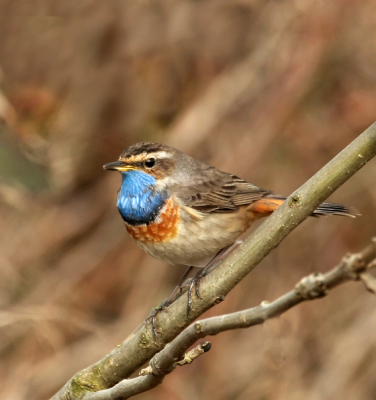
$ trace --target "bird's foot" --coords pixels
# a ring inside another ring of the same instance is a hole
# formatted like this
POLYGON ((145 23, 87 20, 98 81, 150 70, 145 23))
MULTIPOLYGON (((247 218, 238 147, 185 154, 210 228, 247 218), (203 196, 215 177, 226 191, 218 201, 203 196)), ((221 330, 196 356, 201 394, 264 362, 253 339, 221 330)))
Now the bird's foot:
POLYGON ((188 299, 187 310, 189 315, 192 305, 192 295, 194 291, 197 298, 202 299, 200 291, 200 285, 201 279, 207 275, 211 271, 234 251, 242 242, 241 240, 237 240, 233 245, 223 249, 193 278, 190 282, 188 292, 188 299))
POLYGON ((147 318, 145 322, 147 323, 151 321, 152 323, 153 332, 155 336, 159 334, 160 332, 160 328, 159 330, 156 323, 156 319, 157 315, 163 311, 171 305, 175 299, 176 294, 181 293, 182 286, 193 267, 190 266, 186 271, 180 280, 178 284, 168 298, 162 303, 159 306, 155 307, 153 314, 147 318))
POLYGON ((195 277, 191 279, 188 290, 188 294, 187 313, 189 314, 192 307, 192 298, 193 290, 197 298, 202 299, 202 297, 200 291, 200 283, 202 278, 206 276, 207 272, 204 268, 203 270, 198 273, 195 277))
POLYGON ((172 302, 169 297, 168 299, 166 299, 166 300, 156 307, 155 307, 153 312, 152 313, 145 321, 146 324, 150 322, 152 323, 152 330, 154 335, 157 336, 160 332, 160 330, 157 325, 156 319, 159 313, 160 313, 170 306, 172 302))

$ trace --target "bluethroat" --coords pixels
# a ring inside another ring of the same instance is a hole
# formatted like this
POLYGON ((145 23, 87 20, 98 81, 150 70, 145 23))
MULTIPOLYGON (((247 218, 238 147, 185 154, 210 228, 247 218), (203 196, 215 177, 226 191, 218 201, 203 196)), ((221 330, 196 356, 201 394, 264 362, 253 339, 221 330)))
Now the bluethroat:
MULTIPOLYGON (((219 170, 166 145, 155 143, 137 143, 126 149, 120 156, 118 161, 104 165, 104 169, 120 171, 122 175, 122 182, 117 199, 117 206, 128 232, 142 249, 150 255, 164 262, 189 266, 180 283, 183 281, 192 267, 209 268, 219 253, 229 248, 236 242, 237 238, 249 228, 255 220, 268 216, 280 206, 286 198, 260 188, 236 176, 219 170)), ((323 203, 313 212, 312 216, 335 215, 355 217, 357 211, 335 203, 323 203)), ((188 312, 191 306, 193 286, 195 293, 199 298, 199 280, 205 274, 201 272, 192 282, 188 292, 188 312)), ((169 305, 179 284, 164 305, 169 305)))

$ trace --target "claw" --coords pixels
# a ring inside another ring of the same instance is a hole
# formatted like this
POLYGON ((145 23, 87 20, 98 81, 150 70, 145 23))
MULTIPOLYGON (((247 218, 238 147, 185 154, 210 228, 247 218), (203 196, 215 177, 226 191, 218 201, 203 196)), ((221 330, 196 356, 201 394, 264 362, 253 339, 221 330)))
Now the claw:
POLYGON ((192 304, 192 296, 193 288, 195 288, 195 294, 197 298, 202 299, 200 291, 200 285, 201 279, 207 275, 210 271, 212 269, 238 247, 242 242, 241 240, 237 240, 233 245, 223 249, 195 276, 192 280, 189 287, 188 292, 188 301, 187 310, 189 315, 192 304))
POLYGON ((159 313, 161 311, 157 310, 152 316, 148 317, 145 321, 146 324, 150 322, 151 320, 152 324, 152 329, 154 336, 157 336, 159 332, 156 322, 156 317, 159 313))
POLYGON ((192 280, 189 287, 188 291, 188 295, 187 310, 187 314, 189 314, 191 309, 192 303, 192 291, 195 284, 195 282, 193 278, 192 280))
POLYGON ((158 329, 156 322, 156 318, 157 314, 161 311, 157 311, 157 312, 154 316, 153 314, 152 321, 152 327, 154 336, 157 336, 160 331, 158 329))
POLYGON ((203 277, 198 277, 195 284, 195 293, 198 298, 202 299, 202 297, 200 293, 200 286, 201 278, 203 277))
POLYGON ((170 302, 168 298, 167 300, 163 302, 163 303, 156 307, 155 308, 155 312, 144 321, 147 323, 152 322, 152 329, 154 336, 157 336, 160 332, 160 330, 157 325, 156 320, 157 315, 166 309, 171 303, 171 300, 170 302))
POLYGON ((206 275, 202 273, 200 273, 195 277, 193 278, 190 284, 188 291, 188 296, 187 313, 189 314, 191 309, 192 303, 192 299, 193 287, 197 298, 202 299, 202 297, 200 291, 200 283, 201 279, 206 275))

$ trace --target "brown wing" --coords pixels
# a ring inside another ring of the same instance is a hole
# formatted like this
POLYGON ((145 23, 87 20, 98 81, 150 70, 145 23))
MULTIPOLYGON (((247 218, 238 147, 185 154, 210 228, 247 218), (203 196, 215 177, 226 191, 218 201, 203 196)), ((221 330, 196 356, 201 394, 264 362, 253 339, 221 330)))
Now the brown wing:
POLYGON ((233 175, 225 173, 215 169, 210 169, 206 174, 193 182, 185 182, 174 188, 174 192, 183 200, 186 205, 202 212, 230 212, 236 210, 239 206, 249 204, 272 192, 264 190, 245 181, 233 175))

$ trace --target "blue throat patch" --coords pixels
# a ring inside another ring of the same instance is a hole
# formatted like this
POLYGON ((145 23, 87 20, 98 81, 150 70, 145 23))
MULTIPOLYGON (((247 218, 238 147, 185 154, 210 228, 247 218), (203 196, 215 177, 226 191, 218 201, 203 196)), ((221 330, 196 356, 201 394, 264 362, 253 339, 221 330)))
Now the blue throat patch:
POLYGON ((148 225, 156 219, 160 210, 164 205, 167 198, 167 194, 165 191, 161 192, 157 191, 155 187, 156 179, 152 176, 137 170, 132 170, 122 173, 122 184, 118 193, 117 206, 120 213, 125 222, 131 225, 140 225, 144 224, 148 225))

